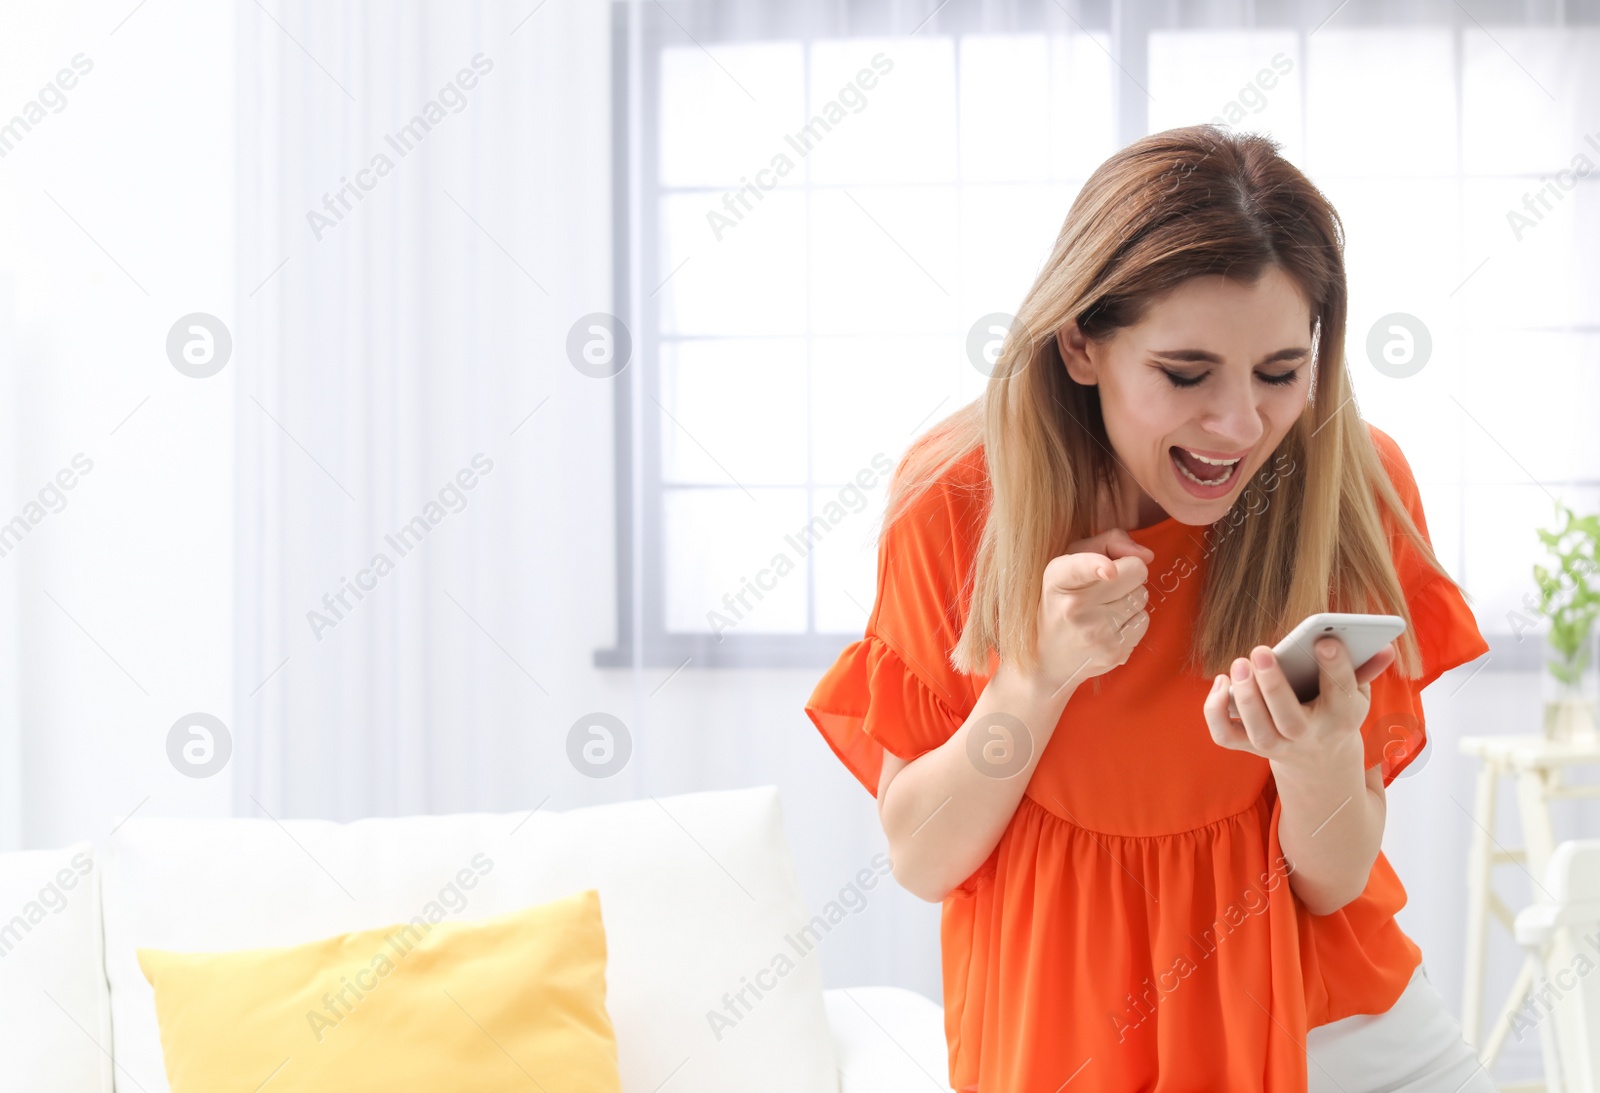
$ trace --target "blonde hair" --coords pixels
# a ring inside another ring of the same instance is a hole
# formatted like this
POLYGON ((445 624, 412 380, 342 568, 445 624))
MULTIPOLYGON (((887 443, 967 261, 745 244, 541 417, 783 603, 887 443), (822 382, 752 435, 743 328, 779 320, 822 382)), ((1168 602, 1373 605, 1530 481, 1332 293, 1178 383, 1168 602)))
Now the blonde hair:
MULTIPOLYGON (((972 606, 949 663, 964 674, 987 673, 991 651, 1027 672, 1037 665, 1036 625, 1044 568, 1071 543, 1108 529, 1093 527, 1099 502, 1115 491, 1114 461, 1096 387, 1077 384, 1063 365, 1055 335, 1071 319, 1095 342, 1140 321, 1151 302, 1191 277, 1217 273, 1249 284, 1274 265, 1293 279, 1311 305, 1313 352, 1311 401, 1265 466, 1292 459, 1291 471, 1276 480, 1266 508, 1230 525, 1212 550, 1186 670, 1213 676, 1257 644, 1273 645, 1307 614, 1329 610, 1388 612, 1407 619, 1395 669, 1412 680, 1421 674, 1420 654, 1380 513, 1380 505, 1435 571, 1449 579, 1392 485, 1354 398, 1343 355, 1347 305, 1342 224, 1327 198, 1264 137, 1201 124, 1150 135, 1114 154, 1084 183, 1043 268, 1021 305, 982 396, 943 420, 912 444, 891 482, 883 530, 908 513, 914 500, 981 444, 988 471, 988 511, 968 582, 972 606)), ((1247 487, 1229 514, 1235 517, 1251 493, 1247 487)))

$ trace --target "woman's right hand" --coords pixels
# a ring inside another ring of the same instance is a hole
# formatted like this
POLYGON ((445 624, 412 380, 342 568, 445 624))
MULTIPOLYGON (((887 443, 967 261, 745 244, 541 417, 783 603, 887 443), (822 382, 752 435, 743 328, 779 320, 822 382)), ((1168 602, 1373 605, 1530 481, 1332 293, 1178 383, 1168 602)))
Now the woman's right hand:
POLYGON ((879 816, 888 840, 894 876, 904 888, 931 902, 942 902, 985 862, 1004 834, 1070 699, 1065 687, 1123 664, 1147 628, 1145 579, 1154 553, 1132 541, 1125 531, 1115 530, 1074 543, 1045 567, 1038 625, 1039 661, 1034 671, 1025 675, 1004 659, 983 689, 962 725, 942 744, 905 762, 885 749, 878 785, 879 816), (990 744, 1005 744, 1001 755, 990 744))
POLYGON ((1155 559, 1152 550, 1133 541, 1125 530, 1118 528, 1072 543, 1065 554, 1053 558, 1044 570, 1037 625, 1039 677, 1054 691, 1106 673, 1124 663, 1148 629, 1148 564, 1155 559))

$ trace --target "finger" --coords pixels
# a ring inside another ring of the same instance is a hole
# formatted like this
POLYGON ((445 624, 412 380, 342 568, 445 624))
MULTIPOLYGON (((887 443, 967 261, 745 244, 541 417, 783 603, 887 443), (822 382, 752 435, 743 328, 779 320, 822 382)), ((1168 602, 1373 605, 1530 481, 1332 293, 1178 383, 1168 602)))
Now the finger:
POLYGON ((1320 707, 1327 707, 1342 715, 1354 713, 1361 696, 1347 649, 1342 641, 1336 638, 1322 637, 1313 643, 1313 652, 1319 667, 1319 694, 1315 704, 1320 707))
POLYGON ((1230 684, 1234 702, 1239 711, 1244 729, 1257 753, 1269 757, 1278 753, 1287 741, 1278 730, 1258 685, 1253 668, 1245 658, 1237 658, 1230 669, 1233 677, 1230 684), (1245 665, 1245 679, 1238 679, 1238 665, 1245 665))
POLYGON ((1047 589, 1054 589, 1063 592, 1080 593, 1100 585, 1108 584, 1117 577, 1116 563, 1104 555, 1091 551, 1059 555, 1047 564, 1044 574, 1044 583, 1047 589))
POLYGON ((1108 564, 1115 569, 1115 576, 1102 587, 1094 591, 1093 598, 1104 603, 1113 603, 1127 596, 1146 583, 1148 576, 1148 566, 1140 555, 1130 555, 1111 559, 1108 564))
POLYGON ((1392 641, 1361 665, 1355 672, 1355 679, 1358 684, 1368 683, 1398 659, 1398 653, 1392 641))
POLYGON ((1259 645, 1251 650, 1250 658, 1253 664, 1253 674, 1273 723, 1279 733, 1287 739, 1297 739, 1303 735, 1307 724, 1306 713, 1279 663, 1274 650, 1264 645, 1259 645), (1258 658, 1266 659, 1270 662, 1263 667, 1258 658))
POLYGON ((1126 619, 1119 622, 1119 636, 1121 640, 1137 644, 1147 631, 1151 617, 1148 612, 1141 609, 1126 619))
POLYGON ((1213 686, 1203 705, 1204 716, 1213 741, 1222 747, 1254 754, 1254 750, 1241 722, 1230 717, 1227 709, 1229 694, 1226 676, 1219 675, 1213 682, 1213 686))
POLYGON ((1092 539, 1100 542, 1094 549, 1112 558, 1135 556, 1142 557, 1147 564, 1154 561, 1154 552, 1149 548, 1134 541, 1125 529, 1114 528, 1092 539))
POLYGON ((1119 621, 1119 625, 1125 625, 1129 618, 1148 607, 1150 595, 1148 585, 1141 583, 1118 602, 1115 614, 1119 621))

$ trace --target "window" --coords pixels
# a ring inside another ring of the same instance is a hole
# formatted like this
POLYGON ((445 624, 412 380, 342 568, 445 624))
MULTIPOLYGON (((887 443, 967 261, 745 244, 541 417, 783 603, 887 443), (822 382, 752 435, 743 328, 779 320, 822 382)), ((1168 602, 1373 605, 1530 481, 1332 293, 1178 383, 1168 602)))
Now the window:
MULTIPOLYGON (((640 276, 618 275, 619 308, 636 321, 637 386, 618 380, 619 648, 597 652, 597 664, 630 664, 637 605, 647 664, 825 667, 860 631, 872 602, 886 473, 918 432, 981 393, 985 374, 966 349, 975 323, 1012 312, 1029 287, 1086 175, 1117 148, 1149 131, 1215 119, 1271 133, 1328 194, 1345 220, 1351 299, 1347 349, 1364 414, 1398 439, 1417 472, 1440 558, 1473 594, 1484 633, 1496 632, 1527 590, 1554 495, 1587 512, 1600 500, 1600 442, 1588 420, 1600 374, 1594 177, 1554 176, 1583 154, 1600 163, 1600 136, 1585 145, 1582 128, 1600 113, 1600 87, 1578 67, 1598 46, 1595 27, 1479 24, 1446 4, 1431 22, 1387 26, 1381 5, 1285 6, 1275 25, 1162 20, 1144 4, 1014 6, 998 24, 977 5, 942 6, 920 26, 899 24, 881 7, 843 4, 822 13, 681 3, 639 6, 639 223, 618 196, 619 268, 635 226, 640 276), (1367 358, 1368 330, 1394 312, 1421 318, 1433 339, 1431 366, 1406 379, 1381 374, 1367 358), (1528 193, 1540 219, 1514 235, 1507 220, 1528 193), (637 485, 642 586, 635 589, 632 550, 637 485)), ((628 194, 628 26, 616 7, 617 191, 628 194)), ((1535 666, 1539 643, 1511 641, 1496 667, 1535 666)))

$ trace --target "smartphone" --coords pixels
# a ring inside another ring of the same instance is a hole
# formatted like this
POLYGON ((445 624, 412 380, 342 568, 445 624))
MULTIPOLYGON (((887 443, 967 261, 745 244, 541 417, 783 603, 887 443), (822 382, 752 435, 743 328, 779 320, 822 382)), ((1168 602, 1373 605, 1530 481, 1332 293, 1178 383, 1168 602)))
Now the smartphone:
MULTIPOLYGON (((1394 615, 1322 612, 1310 615, 1273 647, 1281 667, 1301 704, 1313 701, 1319 693, 1320 670, 1314 654, 1314 643, 1323 636, 1335 636, 1344 643, 1354 665, 1360 667, 1406 630, 1404 618, 1394 615)), ((1240 717, 1234 702, 1229 684, 1229 717, 1238 721, 1240 717)))

